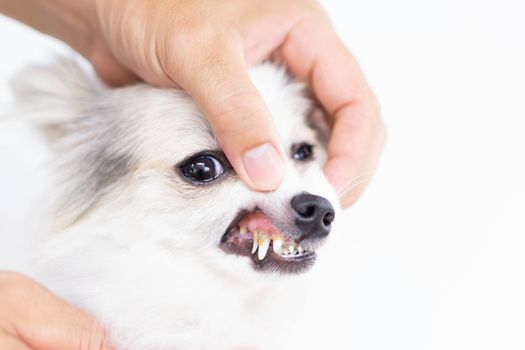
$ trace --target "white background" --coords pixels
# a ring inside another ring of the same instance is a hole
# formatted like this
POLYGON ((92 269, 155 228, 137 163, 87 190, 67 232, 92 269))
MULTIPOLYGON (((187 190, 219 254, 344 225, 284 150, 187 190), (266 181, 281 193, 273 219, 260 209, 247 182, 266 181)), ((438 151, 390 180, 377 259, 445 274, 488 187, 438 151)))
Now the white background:
MULTIPOLYGON (((453 1, 379 0, 353 1, 324 1, 339 32, 360 61, 381 102, 389 136, 383 159, 374 181, 360 202, 347 212, 343 234, 347 244, 339 247, 337 260, 347 268, 333 294, 344 295, 349 304, 339 316, 334 316, 334 323, 344 323, 348 341, 341 349, 418 349, 525 349, 525 6, 523 1, 453 1)), ((24 269, 26 238, 35 219, 31 198, 41 184, 41 170, 46 154, 35 135, 18 123, 0 123, 0 268, 24 269)), ((41 62, 53 52, 64 50, 60 44, 4 18, 0 18, 0 103, 9 102, 6 81, 13 72, 31 62, 41 62)))

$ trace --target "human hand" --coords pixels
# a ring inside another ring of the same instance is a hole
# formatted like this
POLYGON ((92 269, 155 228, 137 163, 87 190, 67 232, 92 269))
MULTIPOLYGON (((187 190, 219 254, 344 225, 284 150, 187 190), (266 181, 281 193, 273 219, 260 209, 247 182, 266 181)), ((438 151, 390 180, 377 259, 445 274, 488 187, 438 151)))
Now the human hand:
POLYGON ((91 316, 59 299, 46 289, 34 281, 18 273, 0 272, 0 349, 15 350, 114 350, 107 342, 107 338, 103 329, 91 316))
POLYGON ((27 2, 40 4, 38 15, 29 19, 31 11, 20 11, 18 18, 65 41, 90 60, 98 74, 110 85, 122 85, 140 78, 154 85, 166 87, 181 87, 191 95, 207 117, 222 148, 241 179, 253 189, 264 191, 276 189, 282 180, 287 158, 266 105, 250 80, 246 68, 269 58, 278 57, 297 78, 305 82, 323 107, 331 129, 325 173, 338 192, 342 204, 347 207, 358 198, 373 173, 382 149, 385 132, 380 116, 379 106, 357 63, 335 32, 325 12, 315 0, 214 0, 202 1, 180 0, 81 0, 77 1, 57 0, 43 2, 38 0, 21 0, 16 2, 0 0, 0 5, 15 7, 27 2))

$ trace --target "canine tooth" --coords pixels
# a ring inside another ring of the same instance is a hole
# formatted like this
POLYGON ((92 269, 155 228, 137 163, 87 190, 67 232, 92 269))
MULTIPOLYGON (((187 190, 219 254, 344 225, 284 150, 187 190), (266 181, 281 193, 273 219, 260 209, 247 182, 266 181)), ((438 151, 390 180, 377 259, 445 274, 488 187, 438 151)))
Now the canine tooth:
POLYGON ((260 235, 259 238, 259 243, 258 258, 259 260, 263 260, 267 254, 269 248, 270 242, 271 241, 268 237, 264 235, 260 235))
POLYGON ((292 244, 290 244, 289 249, 289 253, 293 255, 295 251, 294 245, 292 244))
POLYGON ((273 239, 273 249, 275 253, 279 252, 283 244, 283 241, 279 239, 273 239))
POLYGON ((256 250, 257 252, 258 245, 259 243, 258 242, 259 236, 257 232, 256 232, 254 233, 253 234, 253 245, 252 249, 251 254, 255 254, 256 250))
POLYGON ((301 254, 305 251, 304 250, 300 245, 297 249, 298 253, 301 254))

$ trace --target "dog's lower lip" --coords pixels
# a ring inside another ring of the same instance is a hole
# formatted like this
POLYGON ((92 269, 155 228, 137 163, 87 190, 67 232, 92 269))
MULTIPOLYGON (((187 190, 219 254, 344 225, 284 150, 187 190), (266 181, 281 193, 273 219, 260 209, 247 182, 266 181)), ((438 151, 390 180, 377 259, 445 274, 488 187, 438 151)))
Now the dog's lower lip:
POLYGON ((268 223, 269 218, 258 209, 252 212, 243 211, 238 214, 221 239, 220 246, 225 253, 249 257, 255 270, 265 272, 298 273, 306 271, 315 263, 316 257, 315 251, 302 248, 300 244, 295 240, 289 238, 280 231, 272 224, 268 223), (252 217, 256 221, 262 217, 265 221, 263 223, 269 230, 281 238, 277 240, 281 247, 277 246, 274 248, 275 239, 272 240, 272 234, 261 233, 262 239, 258 240, 258 233, 247 232, 245 228, 241 223, 246 222, 246 217, 252 217))

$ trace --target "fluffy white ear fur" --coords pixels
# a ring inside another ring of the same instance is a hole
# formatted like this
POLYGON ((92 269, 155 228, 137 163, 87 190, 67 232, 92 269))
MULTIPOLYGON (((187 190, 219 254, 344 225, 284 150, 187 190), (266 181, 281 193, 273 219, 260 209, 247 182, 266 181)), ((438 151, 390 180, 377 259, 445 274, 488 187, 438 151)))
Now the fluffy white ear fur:
POLYGON ((27 120, 39 126, 51 126, 66 123, 81 115, 78 111, 79 107, 90 102, 91 98, 107 89, 100 81, 88 73, 74 60, 58 57, 51 66, 30 66, 14 76, 9 83, 16 99, 15 108, 7 112, 6 118, 14 118, 27 120))

